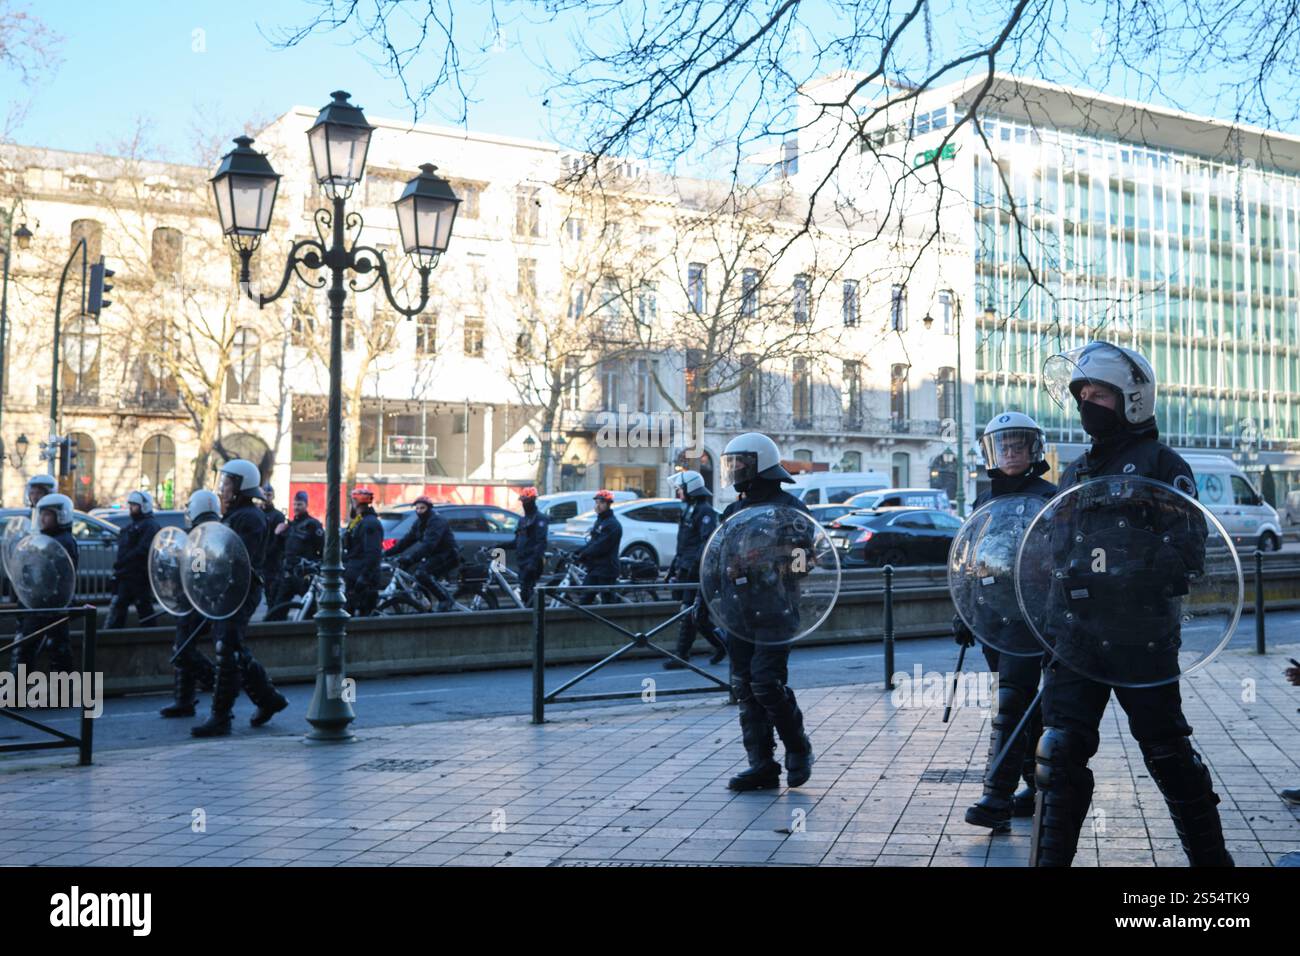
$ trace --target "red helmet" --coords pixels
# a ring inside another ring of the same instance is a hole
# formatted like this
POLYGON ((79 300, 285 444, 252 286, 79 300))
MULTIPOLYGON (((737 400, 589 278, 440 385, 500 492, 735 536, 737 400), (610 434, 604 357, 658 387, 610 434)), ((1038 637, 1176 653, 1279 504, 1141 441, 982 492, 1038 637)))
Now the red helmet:
POLYGON ((518 497, 521 499, 534 499, 538 497, 538 493, 536 488, 532 486, 529 486, 522 489, 518 492, 518 497))
POLYGON ((419 495, 413 500, 413 505, 423 504, 431 508, 433 507, 434 503, 431 498, 426 495, 419 495))
POLYGON ((596 492, 594 496, 594 500, 602 500, 612 504, 615 500, 612 491, 602 489, 596 492))
POLYGON ((360 486, 351 491, 351 499, 357 503, 372 504, 374 500, 374 493, 372 489, 366 486, 360 486))

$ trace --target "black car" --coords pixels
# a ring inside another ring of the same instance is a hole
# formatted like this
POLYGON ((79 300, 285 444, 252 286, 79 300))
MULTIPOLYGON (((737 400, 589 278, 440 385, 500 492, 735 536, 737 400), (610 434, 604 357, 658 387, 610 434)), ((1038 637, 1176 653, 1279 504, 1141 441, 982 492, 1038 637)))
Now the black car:
POLYGON ((837 548, 841 563, 846 566, 870 566, 941 565, 946 564, 950 546, 962 522, 946 512, 919 508, 888 508, 871 511, 859 511, 841 517, 827 525, 827 531, 837 548))
POLYGON ((856 510, 853 506, 846 504, 826 504, 822 505, 812 505, 808 506, 810 512, 817 521, 824 526, 837 519, 856 510))
MULTIPOLYGON (((128 509, 96 509, 90 514, 121 530, 130 523, 131 517, 128 509)), ((152 513, 160 528, 173 527, 186 528, 186 513, 182 510, 156 510, 152 513)))
MULTIPOLYGON (((448 523, 453 533, 464 564, 475 564, 478 550, 483 547, 505 549, 507 565, 515 567, 513 548, 516 529, 522 514, 496 506, 473 504, 437 504, 433 507, 448 523)), ((384 529, 384 549, 389 548, 398 542, 412 526, 417 518, 413 505, 388 506, 378 513, 384 529)))
MULTIPOLYGON (((78 547, 78 578, 74 595, 75 601, 91 601, 104 600, 111 596, 112 569, 116 560, 119 529, 114 525, 96 516, 79 511, 74 511, 72 533, 78 547)), ((30 516, 30 508, 2 508, 0 512, 0 529, 13 516, 30 516)), ((5 594, 9 592, 8 582, 5 581, 5 594)))

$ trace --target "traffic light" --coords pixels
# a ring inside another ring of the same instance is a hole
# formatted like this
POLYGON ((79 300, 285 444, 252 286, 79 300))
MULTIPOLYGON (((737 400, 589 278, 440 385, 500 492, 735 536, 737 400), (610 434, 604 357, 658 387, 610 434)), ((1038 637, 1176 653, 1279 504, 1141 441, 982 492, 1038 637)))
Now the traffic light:
POLYGON ((115 275, 115 271, 107 268, 104 257, 101 256, 98 262, 91 266, 88 301, 88 313, 92 315, 99 315, 102 309, 111 306, 111 300, 105 297, 113 289, 113 285, 107 281, 115 275))
POLYGON ((59 438, 59 476, 72 476, 77 466, 77 439, 70 437, 59 438))

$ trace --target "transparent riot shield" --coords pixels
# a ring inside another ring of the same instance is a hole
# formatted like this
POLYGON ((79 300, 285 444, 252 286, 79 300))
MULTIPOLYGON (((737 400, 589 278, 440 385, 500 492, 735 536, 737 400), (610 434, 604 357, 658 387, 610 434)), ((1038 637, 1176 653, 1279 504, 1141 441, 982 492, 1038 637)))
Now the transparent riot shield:
POLYGON ((75 591, 76 575, 71 558, 61 544, 52 537, 42 534, 29 534, 20 539, 14 548, 10 559, 11 581, 16 597, 23 606, 32 609, 67 607, 75 591))
POLYGON ((746 508, 723 522, 708 540, 701 559, 700 589, 714 622, 728 634, 758 644, 791 644, 816 630, 830 614, 839 592, 840 570, 836 548, 824 529, 804 511, 783 504, 746 508))
POLYGON ((216 620, 231 617, 239 610, 249 593, 252 576, 250 561, 247 551, 237 534, 226 526, 216 522, 207 522, 189 532, 180 571, 182 590, 195 610, 205 617, 216 620))
POLYGON ((184 590, 181 571, 186 559, 188 537, 185 531, 178 527, 167 527, 159 530, 152 541, 148 557, 149 581, 155 598, 166 611, 179 618, 194 609, 184 590))
POLYGON ((7 576, 13 577, 10 567, 11 557, 20 540, 27 535, 37 533, 37 528, 30 514, 25 513, 12 516, 5 520, 3 531, 0 535, 0 559, 3 563, 4 570, 7 576))

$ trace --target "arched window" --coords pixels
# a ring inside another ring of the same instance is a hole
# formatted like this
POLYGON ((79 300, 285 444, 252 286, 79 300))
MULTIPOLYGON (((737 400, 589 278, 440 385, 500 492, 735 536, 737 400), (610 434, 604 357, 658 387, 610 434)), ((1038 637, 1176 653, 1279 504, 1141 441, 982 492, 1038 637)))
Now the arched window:
POLYGON ((61 346, 63 373, 62 394, 69 404, 85 405, 98 403, 99 350, 100 336, 99 322, 91 315, 80 315, 68 321, 63 331, 61 346))
POLYGON ((950 500, 955 500, 956 496, 958 479, 958 464, 956 456, 950 451, 945 451, 931 460, 930 465, 930 487, 945 490, 950 500))
POLYGON ((95 487, 96 446, 92 437, 86 433, 74 432, 70 436, 76 443, 76 458, 73 475, 73 495, 74 505, 78 510, 87 511, 98 505, 95 487))
POLYGON ((152 494, 160 507, 169 509, 174 507, 175 493, 176 456, 174 442, 166 435, 154 435, 144 442, 141 453, 142 469, 141 486, 152 494))
POLYGON ((97 261, 102 251, 101 239, 102 239, 103 226, 99 221, 91 219, 78 219, 72 223, 70 233, 70 247, 75 247, 81 238, 85 238, 86 244, 87 262, 92 263, 97 261))
POLYGON ((168 227, 160 227, 155 229, 152 235, 151 262, 155 274, 160 277, 176 277, 180 274, 183 238, 179 230, 168 227))
POLYGON ((861 452, 855 451, 847 451, 842 454, 836 470, 843 472, 858 472, 862 470, 862 456, 861 452))
MULTIPOLYGON (((240 433, 221 439, 221 447, 229 460, 240 458, 253 462, 258 467, 263 481, 267 480, 273 462, 271 452, 267 443, 257 436, 247 433, 240 433)), ((217 462, 214 467, 220 467, 217 462)))
POLYGON ((259 338, 256 332, 246 327, 241 327, 236 332, 232 342, 230 363, 227 374, 226 391, 226 400, 231 403, 240 404, 256 404, 259 400, 260 366, 259 338))
POLYGON ((895 452, 892 456, 891 468, 893 487, 910 487, 910 455, 905 452, 895 452))

